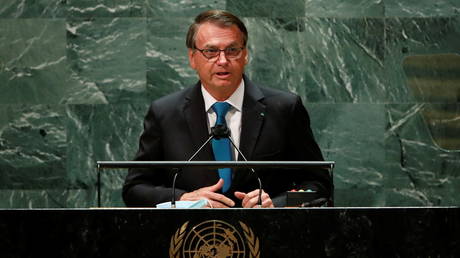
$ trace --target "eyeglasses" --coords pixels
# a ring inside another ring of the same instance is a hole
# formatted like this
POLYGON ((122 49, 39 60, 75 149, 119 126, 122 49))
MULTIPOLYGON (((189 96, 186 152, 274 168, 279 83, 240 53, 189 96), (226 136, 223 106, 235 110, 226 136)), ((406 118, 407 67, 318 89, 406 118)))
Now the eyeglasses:
POLYGON ((228 47, 230 48, 220 49, 214 48, 202 49, 194 48, 197 50, 201 52, 204 57, 208 59, 208 61, 215 61, 220 55, 220 51, 224 52, 226 58, 233 59, 237 59, 241 57, 242 51, 245 48, 243 47, 238 48, 234 47, 228 47))

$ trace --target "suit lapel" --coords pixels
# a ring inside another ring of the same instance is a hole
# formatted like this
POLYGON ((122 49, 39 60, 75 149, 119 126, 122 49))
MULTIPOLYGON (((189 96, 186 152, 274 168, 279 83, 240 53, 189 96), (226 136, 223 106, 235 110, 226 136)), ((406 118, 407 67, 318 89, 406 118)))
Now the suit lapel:
MULTIPOLYGON (((264 121, 265 105, 262 103, 263 95, 259 88, 253 84, 244 76, 245 84, 245 91, 243 103, 243 108, 240 141, 240 149, 247 159, 250 161, 264 121)), ((205 111, 204 102, 201 91, 201 86, 199 82, 198 84, 191 88, 188 94, 186 94, 183 110, 185 119, 193 142, 196 150, 208 139, 207 116, 205 111)), ((201 152, 201 154, 197 156, 196 160, 214 160, 212 152, 212 148, 209 143, 201 152)), ((215 173, 203 173, 210 184, 218 180, 217 170, 215 173)), ((243 173, 234 173, 234 182, 238 183, 241 176, 248 176, 247 172, 243 173)), ((237 160, 243 160, 240 156, 237 160)), ((233 190, 231 188, 229 192, 233 190)))
MULTIPOLYGON (((245 84, 245 91, 243 103, 242 123, 241 127, 240 146, 241 151, 245 156, 250 161, 260 133, 264 120, 264 116, 266 107, 261 101, 264 96, 258 87, 253 84, 244 76, 245 84)), ((237 160, 243 160, 240 156, 237 160)))
MULTIPOLYGON (((186 99, 183 112, 193 142, 196 150, 208 139, 207 114, 206 116, 204 101, 202 96, 200 83, 198 83, 190 89, 189 94, 186 95, 186 99)), ((212 150, 209 143, 201 152, 197 157, 198 160, 213 160, 212 150)))

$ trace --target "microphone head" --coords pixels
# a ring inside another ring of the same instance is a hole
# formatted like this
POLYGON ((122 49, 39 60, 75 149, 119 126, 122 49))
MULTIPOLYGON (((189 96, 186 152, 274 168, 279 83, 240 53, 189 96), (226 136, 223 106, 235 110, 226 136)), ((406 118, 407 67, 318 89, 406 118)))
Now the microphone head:
POLYGON ((230 131, 228 127, 224 124, 220 124, 211 128, 211 132, 214 137, 214 138, 218 139, 223 138, 228 138, 230 134, 230 131))

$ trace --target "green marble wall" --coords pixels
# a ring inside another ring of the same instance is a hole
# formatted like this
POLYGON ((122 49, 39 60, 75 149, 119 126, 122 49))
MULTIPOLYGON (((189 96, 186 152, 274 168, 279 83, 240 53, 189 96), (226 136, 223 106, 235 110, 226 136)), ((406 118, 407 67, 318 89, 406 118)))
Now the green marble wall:
MULTIPOLYGON (((0 208, 77 207, 95 206, 95 160, 130 160, 135 153, 144 115, 150 101, 195 82, 196 76, 188 66, 184 40, 187 27, 196 14, 210 8, 226 9, 243 17, 249 29, 250 62, 246 72, 255 81, 273 87, 292 91, 301 95, 311 114, 313 129, 326 158, 338 162, 334 174, 337 206, 435 206, 460 204, 460 59, 460 0, 423 1, 371 0, 291 0, 287 1, 204 0, 200 1, 158 0, 3 0, 0 9, 0 208)), ((120 191, 125 171, 116 170, 103 173, 103 202, 104 206, 122 206, 120 191)))

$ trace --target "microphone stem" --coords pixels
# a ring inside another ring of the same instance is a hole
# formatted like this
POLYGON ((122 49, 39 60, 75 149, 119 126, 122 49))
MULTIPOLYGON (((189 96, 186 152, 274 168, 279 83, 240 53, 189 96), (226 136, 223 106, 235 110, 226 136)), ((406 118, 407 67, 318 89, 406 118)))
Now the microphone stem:
MULTIPOLYGON (((259 185, 259 190, 258 201, 258 205, 257 203, 258 208, 261 208, 262 206, 262 201, 261 197, 262 193, 262 185, 261 181, 259 177, 255 171, 254 168, 250 168, 251 170, 255 175, 258 181, 259 185)), ((231 136, 229 134, 229 137, 228 137, 233 147, 234 147, 244 160, 244 161, 248 161, 241 151, 239 149, 235 144, 231 136)))
MULTIPOLYGON (((256 173, 257 178, 259 185, 259 190, 258 203, 257 207, 258 205, 258 208, 262 208, 262 201, 261 197, 262 193, 262 184, 260 179, 257 175, 256 173)), ((251 168, 253 172, 254 174, 255 172, 256 171, 252 168, 251 168)))
MULTIPOLYGON (((262 207, 262 197, 261 199, 262 191, 262 185, 261 181, 259 177, 253 168, 251 168, 251 170, 255 175, 258 181, 259 185, 258 203, 257 207, 260 208, 262 207)), ((174 175, 172 186, 172 190, 173 194, 171 203, 171 207, 174 208, 176 207, 175 200, 175 187, 176 179, 178 175, 181 171, 180 167, 174 175)), ((211 134, 207 140, 200 147, 188 160, 189 161, 193 160, 195 157, 215 136, 214 134, 211 134)), ((232 145, 237 151, 240 156, 246 161, 248 161, 244 155, 240 150, 235 144, 230 134, 229 133, 228 137, 232 145)))
POLYGON ((208 139, 207 139, 205 143, 203 143, 200 147, 188 160, 189 161, 191 161, 206 145, 210 140, 211 142, 212 137, 213 138, 215 137, 211 134, 208 139))
POLYGON ((173 191, 171 204, 171 208, 176 208, 175 193, 175 187, 176 179, 181 170, 182 169, 177 169, 176 173, 174 175, 172 189, 173 191))
MULTIPOLYGON (((177 169, 176 170, 176 174, 175 172, 172 184, 172 195, 171 204, 171 208, 175 208, 176 206, 175 194, 176 186, 175 188, 176 180, 176 179, 178 175, 181 171, 183 169, 179 168, 177 169)), ((203 144, 200 147, 188 160, 189 161, 191 161, 206 145, 214 136, 211 134, 204 144, 203 142, 203 144)))

